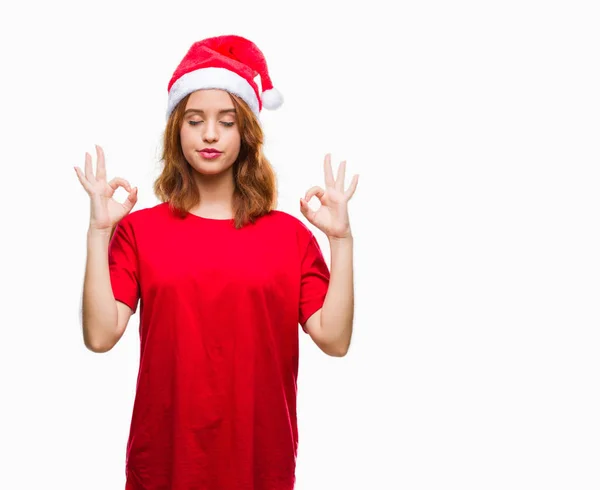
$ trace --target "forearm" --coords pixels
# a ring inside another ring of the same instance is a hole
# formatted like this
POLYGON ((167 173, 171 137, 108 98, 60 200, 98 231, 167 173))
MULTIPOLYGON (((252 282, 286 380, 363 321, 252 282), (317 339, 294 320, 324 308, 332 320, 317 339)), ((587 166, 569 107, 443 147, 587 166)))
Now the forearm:
POLYGON ((102 352, 108 350, 113 345, 118 319, 117 306, 113 293, 110 278, 108 259, 108 248, 112 232, 100 232, 89 228, 87 236, 87 257, 82 300, 82 321, 84 341, 86 347, 95 352, 102 352))
POLYGON ((330 279, 328 289, 321 313, 321 331, 323 336, 332 349, 341 355, 345 355, 349 348, 352 332, 354 313, 353 255, 353 236, 342 239, 330 239, 331 258, 330 279))

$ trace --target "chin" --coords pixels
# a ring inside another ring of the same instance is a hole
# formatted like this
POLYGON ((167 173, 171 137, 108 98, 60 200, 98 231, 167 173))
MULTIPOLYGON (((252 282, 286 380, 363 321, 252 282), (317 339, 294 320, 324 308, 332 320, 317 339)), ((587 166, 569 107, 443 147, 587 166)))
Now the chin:
POLYGON ((218 174, 222 172, 222 169, 216 169, 199 168, 195 168, 196 172, 202 175, 214 175, 218 174))
POLYGON ((194 166, 194 170, 198 173, 202 175, 217 175, 225 172, 229 169, 228 168, 224 168, 220 166, 210 167, 206 167, 204 166, 199 168, 194 166))

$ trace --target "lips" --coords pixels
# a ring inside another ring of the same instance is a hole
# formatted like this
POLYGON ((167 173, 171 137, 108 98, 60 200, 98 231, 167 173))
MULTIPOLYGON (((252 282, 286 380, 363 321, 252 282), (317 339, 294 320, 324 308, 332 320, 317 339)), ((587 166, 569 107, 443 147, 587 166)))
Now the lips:
POLYGON ((218 157, 221 153, 221 152, 215 149, 209 148, 205 148, 207 149, 204 149, 199 152, 202 157, 209 159, 213 159, 218 157))

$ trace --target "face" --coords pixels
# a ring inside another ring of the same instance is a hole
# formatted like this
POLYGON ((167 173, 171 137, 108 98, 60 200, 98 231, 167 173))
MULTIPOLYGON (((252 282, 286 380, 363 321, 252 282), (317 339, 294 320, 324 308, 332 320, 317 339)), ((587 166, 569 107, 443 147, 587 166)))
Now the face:
POLYGON ((180 132, 182 150, 187 161, 198 173, 206 175, 214 175, 229 171, 239 155, 241 139, 235 116, 235 109, 230 96, 225 90, 200 90, 192 93, 187 102, 182 126, 180 132))

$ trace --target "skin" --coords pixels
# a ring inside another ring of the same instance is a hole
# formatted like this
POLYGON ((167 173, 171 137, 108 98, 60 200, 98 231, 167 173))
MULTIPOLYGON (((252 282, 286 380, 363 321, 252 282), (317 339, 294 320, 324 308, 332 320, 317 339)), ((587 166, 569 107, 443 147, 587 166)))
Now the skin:
POLYGON ((194 178, 200 192, 201 198, 200 204, 189 212, 200 216, 217 219, 229 219, 233 217, 232 200, 234 189, 233 166, 239 154, 241 142, 240 132, 236 122, 234 105, 228 92, 220 90, 200 90, 191 94, 186 106, 186 112, 180 134, 183 154, 194 171, 194 178), (205 159, 198 151, 205 148, 213 148, 222 152, 217 159, 205 159))

